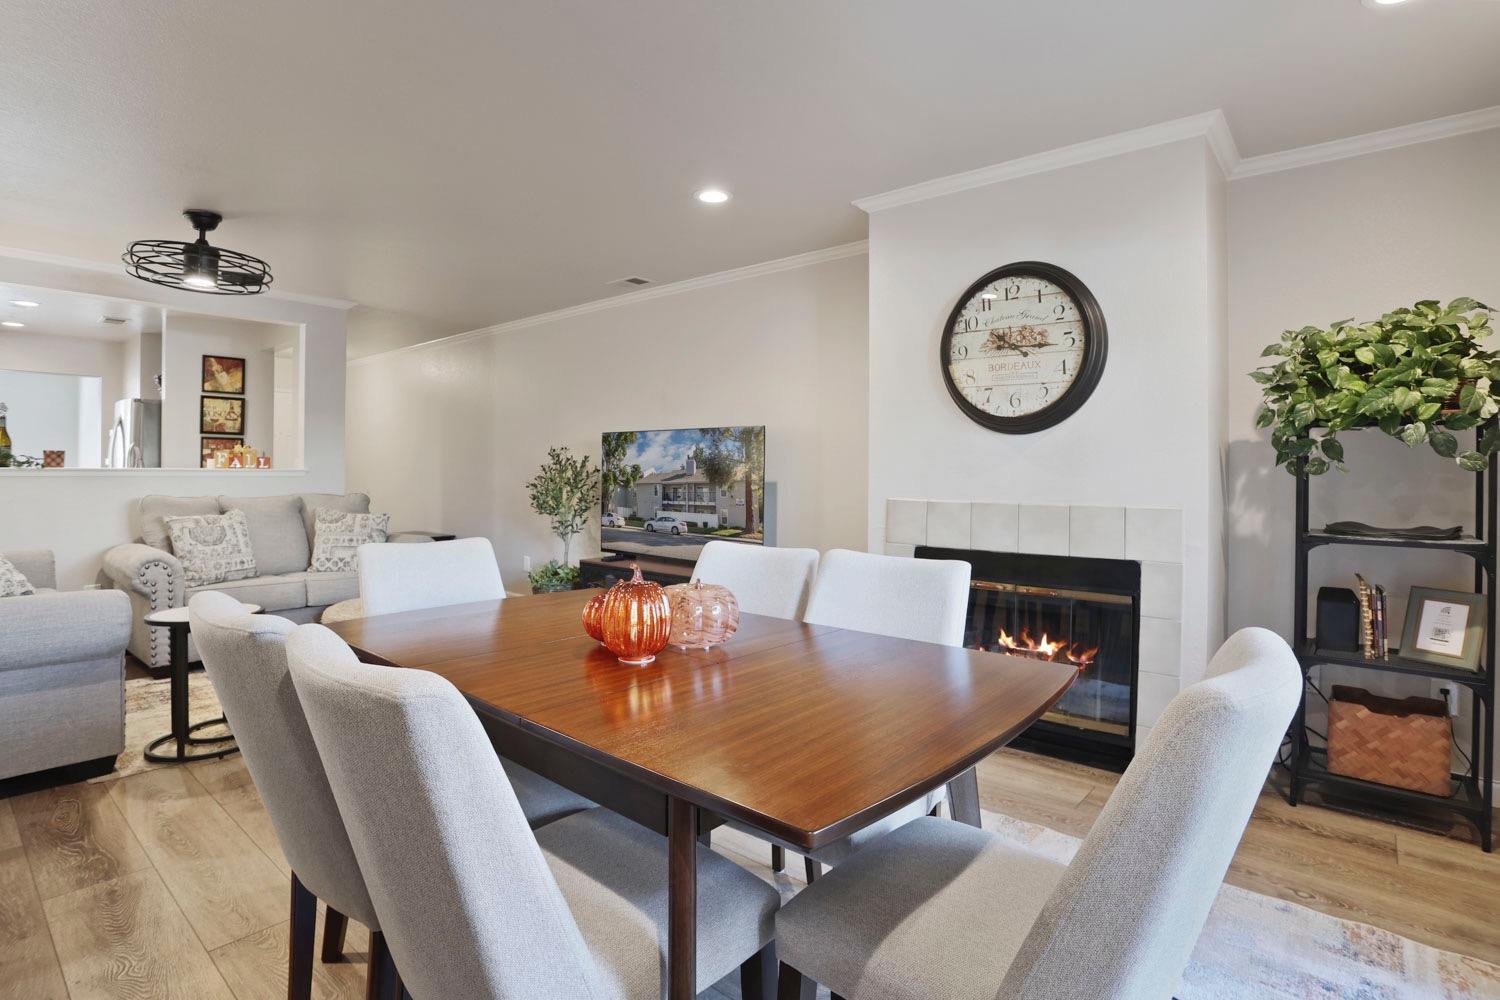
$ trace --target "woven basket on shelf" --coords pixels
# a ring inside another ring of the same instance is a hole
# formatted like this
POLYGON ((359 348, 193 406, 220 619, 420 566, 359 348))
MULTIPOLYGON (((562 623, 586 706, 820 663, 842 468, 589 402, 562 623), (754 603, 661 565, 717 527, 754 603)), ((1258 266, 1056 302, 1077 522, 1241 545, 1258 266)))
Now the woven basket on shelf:
POLYGON ((1445 701, 1419 697, 1396 699, 1377 696, 1357 687, 1334 686, 1329 704, 1328 769, 1333 773, 1440 796, 1451 796, 1453 792, 1450 778, 1452 729, 1445 701))

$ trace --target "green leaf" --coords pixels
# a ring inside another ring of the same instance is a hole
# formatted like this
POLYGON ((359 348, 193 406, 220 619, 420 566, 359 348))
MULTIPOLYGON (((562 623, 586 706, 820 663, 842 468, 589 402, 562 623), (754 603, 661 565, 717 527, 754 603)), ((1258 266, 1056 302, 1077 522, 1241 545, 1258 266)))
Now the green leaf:
POLYGON ((1433 450, 1442 457, 1454 458, 1458 451, 1458 442, 1456 437, 1451 433, 1445 430, 1434 428, 1429 435, 1429 442, 1433 450))
POLYGON ((1372 366, 1376 363, 1376 355, 1374 349, 1368 346, 1361 346, 1355 350, 1354 354, 1357 360, 1364 364, 1372 366))
POLYGON ((1477 309, 1483 308, 1478 301, 1470 297, 1461 297, 1451 301, 1448 305, 1446 311, 1449 312, 1467 313, 1477 309))
POLYGON ((1249 372, 1249 377, 1256 382, 1263 385, 1267 385, 1275 381, 1276 376, 1273 371, 1261 369, 1249 372))
POLYGON ((1344 450, 1341 442, 1334 437, 1329 436, 1323 438, 1321 442, 1321 451, 1330 460, 1341 463, 1344 458, 1344 450))
POLYGON ((1425 424, 1419 421, 1402 427, 1398 436, 1410 447, 1414 447, 1427 439, 1427 429, 1425 424))
POLYGON ((1476 472, 1484 471, 1488 466, 1488 458, 1476 451, 1464 451, 1459 455, 1457 460, 1459 465, 1466 470, 1476 472))
POLYGON ((1268 406, 1262 406, 1257 415, 1255 425, 1258 428, 1263 428, 1271 426, 1275 420, 1275 411, 1268 406))
POLYGON ((1285 355, 1287 352, 1285 347, 1279 343, 1269 345, 1262 350, 1260 357, 1265 357, 1285 355))
POLYGON ((1297 403, 1293 408, 1290 415, 1294 427, 1299 430, 1303 429, 1313 423, 1316 417, 1316 411, 1313 403, 1306 401, 1297 403))
POLYGON ((1439 413, 1442 405, 1438 402, 1424 402, 1416 407, 1415 414, 1418 420, 1425 422, 1429 421, 1439 413))
POLYGON ((1326 461, 1320 458, 1313 458, 1306 461, 1304 468, 1308 475, 1322 475, 1328 471, 1329 465, 1326 461))

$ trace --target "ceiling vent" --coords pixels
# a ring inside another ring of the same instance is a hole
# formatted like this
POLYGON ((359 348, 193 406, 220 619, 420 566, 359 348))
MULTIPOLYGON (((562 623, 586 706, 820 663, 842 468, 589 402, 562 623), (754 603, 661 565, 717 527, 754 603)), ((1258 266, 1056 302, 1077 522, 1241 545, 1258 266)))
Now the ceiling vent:
POLYGON ((105 325, 118 326, 128 324, 128 319, 123 317, 109 316, 100 316, 100 322, 105 325))
POLYGON ((631 287, 638 287, 650 284, 651 280, 638 276, 631 276, 607 282, 609 286, 630 288, 631 287))

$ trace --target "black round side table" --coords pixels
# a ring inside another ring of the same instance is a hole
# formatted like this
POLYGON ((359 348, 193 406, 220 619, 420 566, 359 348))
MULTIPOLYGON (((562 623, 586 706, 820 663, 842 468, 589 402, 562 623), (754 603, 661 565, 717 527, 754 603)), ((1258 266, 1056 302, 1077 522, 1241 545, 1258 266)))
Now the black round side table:
MULTIPOLYGON (((220 758, 239 751, 232 734, 214 737, 201 737, 193 734, 200 729, 216 725, 228 725, 224 716, 191 724, 189 720, 188 636, 190 629, 188 608, 182 607, 149 613, 143 620, 148 626, 165 627, 169 630, 171 669, 171 732, 148 742, 143 754, 144 760, 154 763, 183 763, 199 760, 220 758), (167 743, 175 743, 175 752, 161 752, 156 749, 167 743), (190 753, 189 747, 211 747, 190 753), (231 746, 217 746, 226 742, 231 746)), ((262 609, 259 605, 245 604, 248 613, 257 613, 262 609)))

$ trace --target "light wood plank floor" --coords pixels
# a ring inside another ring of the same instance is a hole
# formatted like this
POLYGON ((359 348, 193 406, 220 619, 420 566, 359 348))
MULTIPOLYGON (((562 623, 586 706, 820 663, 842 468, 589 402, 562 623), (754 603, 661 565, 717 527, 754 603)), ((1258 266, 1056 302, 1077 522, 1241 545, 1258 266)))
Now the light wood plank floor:
MULTIPOLYGON (((81 1000, 85 998, 275 1000, 285 996, 288 870, 267 815, 238 756, 94 784, 75 784, 0 801, 0 998, 19 1000, 81 1000)), ((1404 828, 1311 805, 1292 808, 1269 789, 1262 798, 1228 877, 1237 885, 1400 933, 1430 945, 1500 963, 1500 856, 1482 854, 1457 827, 1445 833, 1404 828)), ((1111 773, 1004 750, 980 766, 982 806, 1079 836, 1086 834, 1117 780, 1111 773)), ((321 999, 362 997, 368 934, 351 924, 346 963, 317 966, 314 994, 321 999)), ((716 835, 715 848, 773 882, 762 845, 729 832, 716 835)), ((783 884, 800 885, 801 865, 791 858, 783 884)), ((731 978, 705 996, 738 997, 731 978)))

